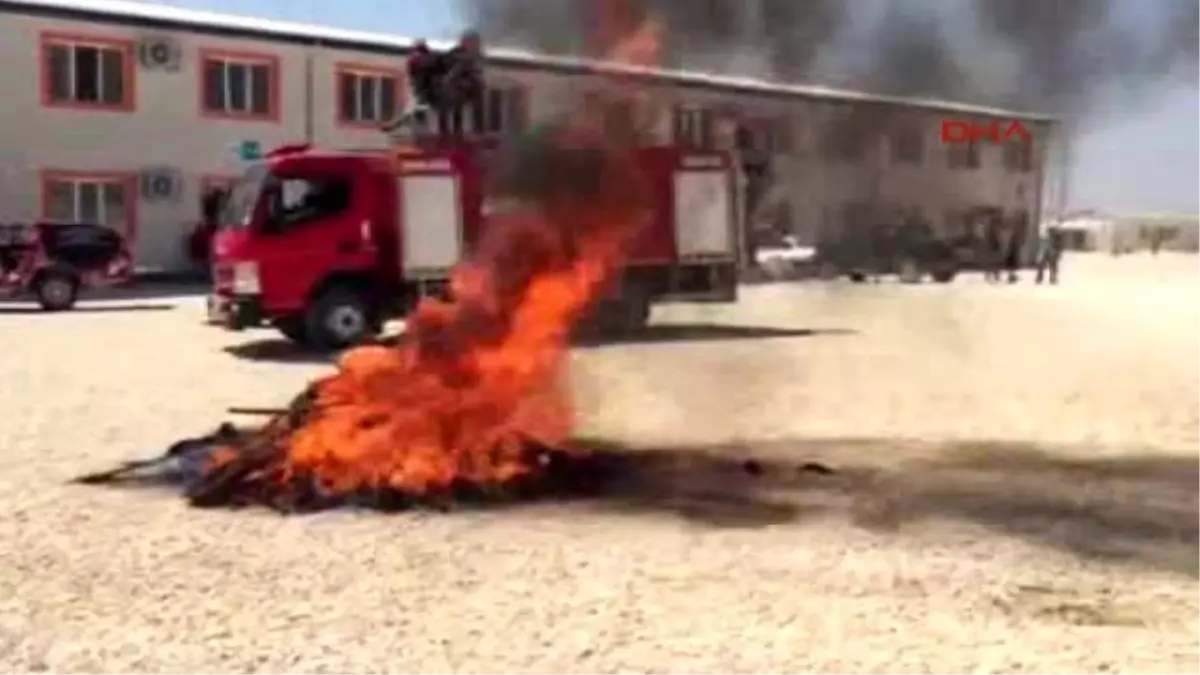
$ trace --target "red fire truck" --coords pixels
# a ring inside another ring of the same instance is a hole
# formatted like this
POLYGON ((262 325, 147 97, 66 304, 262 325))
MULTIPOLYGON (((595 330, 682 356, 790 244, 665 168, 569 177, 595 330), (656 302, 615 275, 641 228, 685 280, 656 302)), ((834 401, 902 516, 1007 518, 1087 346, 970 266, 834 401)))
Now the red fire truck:
MULTIPOLYGON (((304 144, 280 148, 249 169, 229 194, 213 249, 213 291, 209 301, 209 320, 233 330, 272 326, 297 343, 330 350, 355 344, 380 331, 386 319, 403 317, 422 296, 443 292, 451 268, 467 256, 485 223, 490 205, 484 186, 492 149, 462 141, 450 144, 365 151, 319 149, 304 144)), ((633 243, 621 281, 593 312, 592 323, 605 333, 637 331, 647 323, 651 304, 666 301, 736 301, 737 273, 736 186, 728 154, 657 146, 637 149, 637 158, 654 194, 653 219, 633 243)))

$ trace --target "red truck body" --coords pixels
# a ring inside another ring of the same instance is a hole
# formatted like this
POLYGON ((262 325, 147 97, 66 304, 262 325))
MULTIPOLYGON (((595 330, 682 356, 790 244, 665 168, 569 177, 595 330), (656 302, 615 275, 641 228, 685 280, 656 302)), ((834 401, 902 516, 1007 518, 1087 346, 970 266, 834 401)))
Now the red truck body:
MULTIPOLYGON (((274 150, 263 163, 251 167, 230 194, 213 247, 213 293, 210 299, 210 319, 232 330, 271 325, 298 342, 330 348, 352 345, 379 330, 386 319, 402 317, 422 295, 441 293, 455 264, 467 257, 487 221, 489 206, 485 193, 490 148, 463 142, 442 147, 408 147, 387 151, 321 150, 302 145, 274 150)), ((605 329, 626 332, 644 327, 652 303, 670 300, 733 302, 736 298, 736 186, 728 154, 686 151, 672 147, 639 147, 636 157, 652 189, 654 217, 633 243, 621 281, 595 311, 595 321, 605 329)))

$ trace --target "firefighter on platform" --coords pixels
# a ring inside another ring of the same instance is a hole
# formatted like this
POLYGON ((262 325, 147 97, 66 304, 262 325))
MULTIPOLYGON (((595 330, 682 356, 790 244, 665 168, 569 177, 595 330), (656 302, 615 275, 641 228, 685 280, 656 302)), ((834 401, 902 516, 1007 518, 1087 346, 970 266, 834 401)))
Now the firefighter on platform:
POLYGON ((426 129, 433 118, 437 119, 439 129, 444 133, 461 134, 463 130, 463 113, 469 107, 478 105, 482 98, 483 86, 481 41, 478 32, 468 30, 461 37, 457 45, 450 50, 440 53, 430 47, 425 40, 418 40, 414 45, 406 65, 411 95, 411 106, 395 120, 382 126, 388 132, 404 126, 426 129))
POLYGON ((423 104, 430 107, 434 107, 437 97, 436 76, 437 72, 439 55, 430 48, 424 39, 419 39, 413 46, 412 51, 406 62, 406 70, 412 99, 419 104, 423 104))

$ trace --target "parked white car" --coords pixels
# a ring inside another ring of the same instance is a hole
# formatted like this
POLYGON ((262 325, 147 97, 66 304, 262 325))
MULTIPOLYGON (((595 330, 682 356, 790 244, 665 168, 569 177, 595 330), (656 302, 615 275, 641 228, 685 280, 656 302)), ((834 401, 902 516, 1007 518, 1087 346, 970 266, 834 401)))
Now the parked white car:
POLYGON ((781 239, 782 246, 759 248, 756 253, 756 261, 761 268, 773 277, 785 277, 794 275, 801 267, 809 263, 815 257, 815 248, 802 246, 794 235, 784 235, 781 239))

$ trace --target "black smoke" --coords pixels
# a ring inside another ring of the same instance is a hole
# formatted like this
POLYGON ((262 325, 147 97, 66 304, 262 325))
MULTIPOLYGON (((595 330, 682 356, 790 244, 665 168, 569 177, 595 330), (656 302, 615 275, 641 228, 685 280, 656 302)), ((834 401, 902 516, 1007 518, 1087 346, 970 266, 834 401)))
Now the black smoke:
POLYGON ((666 26, 662 66, 672 68, 684 68, 723 73, 761 76, 766 74, 787 75, 786 79, 798 79, 815 62, 831 36, 847 23, 847 5, 841 0, 459 0, 466 18, 492 45, 530 49, 555 55, 588 56, 595 54, 597 27, 611 21, 614 14, 634 25, 652 15, 666 26))
POLYGON ((459 0, 466 18, 494 45, 525 48, 553 54, 592 55, 601 12, 615 3, 626 5, 630 20, 656 15, 667 27, 664 66, 762 78, 780 82, 835 86, 903 96, 924 97, 1083 116, 1114 96, 1134 108, 1161 87, 1180 82, 1196 85, 1200 4, 1195 0, 459 0))
POLYGON ((1156 87, 1181 81, 1196 85, 1198 2, 1194 0, 1120 0, 1042 0, 1036 3, 1017 0, 979 0, 974 3, 978 28, 987 40, 1014 60, 1013 81, 1006 83, 1006 98, 1029 102, 1044 109, 1071 116, 1084 115, 1106 95, 1115 94, 1118 100, 1132 101, 1152 93, 1156 87))

